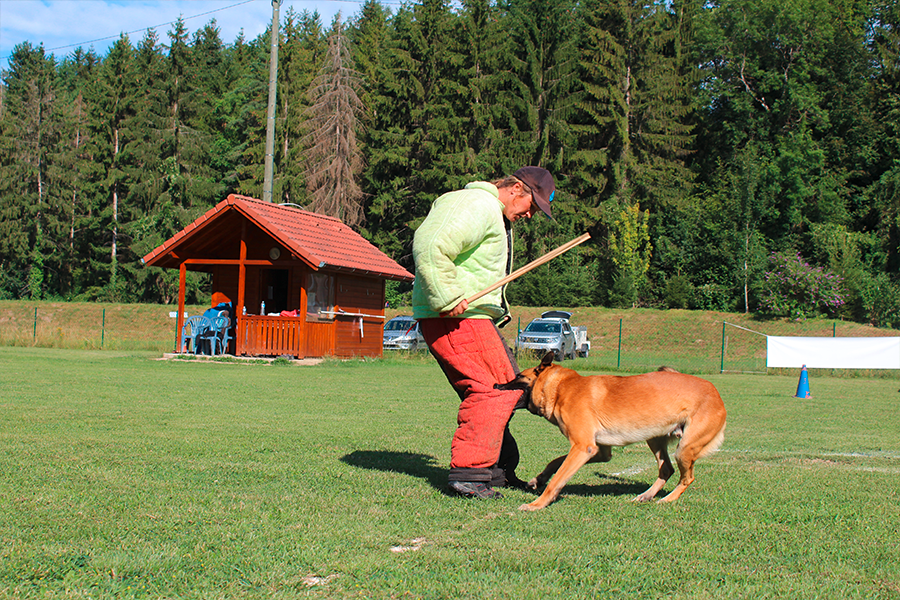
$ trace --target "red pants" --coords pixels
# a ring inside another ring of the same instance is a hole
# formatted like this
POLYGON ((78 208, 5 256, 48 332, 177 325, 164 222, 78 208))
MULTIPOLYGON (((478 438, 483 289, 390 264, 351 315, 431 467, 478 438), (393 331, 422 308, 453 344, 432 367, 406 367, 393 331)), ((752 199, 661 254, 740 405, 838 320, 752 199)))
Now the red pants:
POLYGON ((508 391, 494 390, 493 384, 510 382, 517 374, 517 369, 497 328, 489 319, 432 318, 419 321, 423 336, 461 400, 458 415, 458 425, 451 444, 451 469, 488 469, 498 463, 505 430, 516 406, 523 393, 518 390, 508 391))

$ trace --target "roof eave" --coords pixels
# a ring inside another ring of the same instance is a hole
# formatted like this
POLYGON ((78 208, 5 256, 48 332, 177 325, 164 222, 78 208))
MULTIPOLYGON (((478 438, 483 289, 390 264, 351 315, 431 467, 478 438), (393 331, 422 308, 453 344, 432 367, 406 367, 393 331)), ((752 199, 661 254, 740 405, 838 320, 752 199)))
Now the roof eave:
POLYGON ((399 281, 405 281, 410 282, 414 280, 414 276, 410 274, 405 275, 397 273, 393 273, 350 267, 342 265, 332 265, 323 261, 318 264, 319 269, 327 269, 367 276, 377 277, 399 281))

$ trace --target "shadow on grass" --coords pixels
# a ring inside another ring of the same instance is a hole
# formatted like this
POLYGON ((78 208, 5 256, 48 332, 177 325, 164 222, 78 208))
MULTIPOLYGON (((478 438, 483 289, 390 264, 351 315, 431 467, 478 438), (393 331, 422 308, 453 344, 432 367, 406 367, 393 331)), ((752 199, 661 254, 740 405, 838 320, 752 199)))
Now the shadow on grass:
MULTIPOLYGON (((382 450, 357 450, 340 458, 341 461, 349 465, 360 468, 400 473, 427 480, 431 486, 447 495, 451 495, 447 488, 447 468, 437 466, 437 461, 434 457, 417 453, 382 450)), ((588 497, 595 496, 620 496, 637 495, 644 492, 651 483, 641 482, 612 475, 596 474, 603 481, 598 485, 585 484, 565 485, 562 494, 588 497)))
POLYGON ((562 495, 574 495, 587 497, 596 496, 636 496, 646 491, 652 482, 641 482, 616 476, 598 473, 597 477, 603 480, 601 484, 595 485, 586 484, 566 485, 561 492, 562 495))
POLYGON ((341 457, 341 461, 352 466, 361 468, 401 473, 427 480, 434 488, 446 492, 448 469, 438 466, 435 457, 417 453, 382 450, 357 450, 341 457))

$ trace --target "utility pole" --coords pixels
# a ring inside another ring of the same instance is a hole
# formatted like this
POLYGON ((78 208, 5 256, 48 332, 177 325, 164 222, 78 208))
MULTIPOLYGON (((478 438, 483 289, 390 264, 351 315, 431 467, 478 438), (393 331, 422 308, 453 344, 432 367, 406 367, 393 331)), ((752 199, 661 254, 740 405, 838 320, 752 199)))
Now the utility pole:
POLYGON ((280 33, 279 8, 282 0, 272 0, 273 13, 270 31, 271 42, 270 59, 266 142, 263 193, 263 201, 272 202, 272 193, 274 169, 274 144, 277 78, 278 62, 278 50, 280 33))

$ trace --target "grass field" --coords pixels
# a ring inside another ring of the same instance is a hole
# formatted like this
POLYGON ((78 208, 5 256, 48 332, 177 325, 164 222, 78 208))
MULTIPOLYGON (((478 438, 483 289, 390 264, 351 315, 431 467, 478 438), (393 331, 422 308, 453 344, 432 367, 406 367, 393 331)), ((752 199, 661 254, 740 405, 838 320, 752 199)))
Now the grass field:
MULTIPOLYGON (((725 442, 720 452, 697 463, 697 480, 676 505, 630 503, 656 476, 646 445, 615 450, 611 463, 585 466, 574 478, 559 501, 537 514, 516 510, 530 495, 510 489, 501 500, 476 502, 446 496, 445 485, 457 401, 435 363, 428 357, 322 363, 315 367, 155 360, 157 353, 0 347, 0 598, 900 598, 900 415, 896 380, 810 377, 811 399, 795 399, 796 376, 712 375, 729 411, 725 442)), ((531 476, 567 447, 556 428, 524 411, 511 422, 522 453, 519 475, 531 476)))

